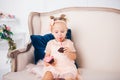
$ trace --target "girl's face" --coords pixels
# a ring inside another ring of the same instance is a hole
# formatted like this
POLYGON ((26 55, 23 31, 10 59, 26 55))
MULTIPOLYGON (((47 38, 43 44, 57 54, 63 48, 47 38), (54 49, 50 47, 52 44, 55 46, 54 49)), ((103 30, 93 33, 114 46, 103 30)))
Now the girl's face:
POLYGON ((66 25, 63 23, 55 23, 53 27, 52 25, 52 33, 57 41, 60 42, 64 41, 65 37, 66 37, 67 29, 66 25))

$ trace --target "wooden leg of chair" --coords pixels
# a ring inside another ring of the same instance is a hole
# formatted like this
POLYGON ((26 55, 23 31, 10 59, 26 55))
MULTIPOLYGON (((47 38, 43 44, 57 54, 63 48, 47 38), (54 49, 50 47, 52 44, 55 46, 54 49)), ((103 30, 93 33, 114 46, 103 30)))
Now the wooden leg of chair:
POLYGON ((49 71, 47 71, 43 77, 43 79, 41 80, 54 80, 53 74, 49 71))

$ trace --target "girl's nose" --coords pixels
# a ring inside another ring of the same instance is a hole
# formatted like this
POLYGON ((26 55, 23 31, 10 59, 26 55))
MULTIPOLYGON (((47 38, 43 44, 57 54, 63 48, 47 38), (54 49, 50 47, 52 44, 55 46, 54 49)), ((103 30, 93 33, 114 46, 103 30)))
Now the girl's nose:
POLYGON ((61 32, 60 34, 59 32, 59 36, 62 36, 61 32))

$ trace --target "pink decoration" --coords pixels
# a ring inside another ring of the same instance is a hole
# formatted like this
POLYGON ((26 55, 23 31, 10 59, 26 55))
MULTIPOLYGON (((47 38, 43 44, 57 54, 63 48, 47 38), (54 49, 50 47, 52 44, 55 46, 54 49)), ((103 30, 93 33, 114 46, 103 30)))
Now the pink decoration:
POLYGON ((47 56, 47 58, 46 56, 44 60, 47 62, 50 62, 53 58, 54 60, 53 56, 47 56))

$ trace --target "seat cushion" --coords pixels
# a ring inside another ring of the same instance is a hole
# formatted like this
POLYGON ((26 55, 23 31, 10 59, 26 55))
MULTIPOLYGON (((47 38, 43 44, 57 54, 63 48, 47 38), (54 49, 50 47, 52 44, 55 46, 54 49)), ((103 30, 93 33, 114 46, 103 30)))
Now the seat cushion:
MULTIPOLYGON (((37 77, 37 76, 25 70, 17 72, 10 72, 4 75, 3 74, 2 80, 41 80, 41 77, 37 77)), ((82 80, 80 79, 81 75, 79 74, 78 74, 78 80, 82 80)), ((61 80, 62 80, 62 79, 61 78, 61 80)))
MULTIPOLYGON (((41 61, 44 57, 45 53, 44 51, 46 47, 48 41, 54 39, 54 36, 50 33, 48 34, 46 34, 42 36, 43 35, 31 35, 31 39, 32 45, 33 45, 35 50, 34 51, 34 57, 35 61, 34 59, 35 65, 41 58, 41 61)), ((71 39, 71 31, 72 30, 68 29, 66 36, 67 39, 71 39)))
MULTIPOLYGON (((79 67, 78 71, 80 71, 78 75, 78 80, 120 80, 120 76, 119 75, 120 73, 118 72, 119 73, 115 72, 107 72, 97 71, 85 69, 80 69, 79 67)), ((1 80, 41 80, 41 78, 37 77, 33 74, 28 72, 29 71, 24 70, 23 71, 15 72, 10 72, 4 75, 3 74, 3 79, 1 80)))

